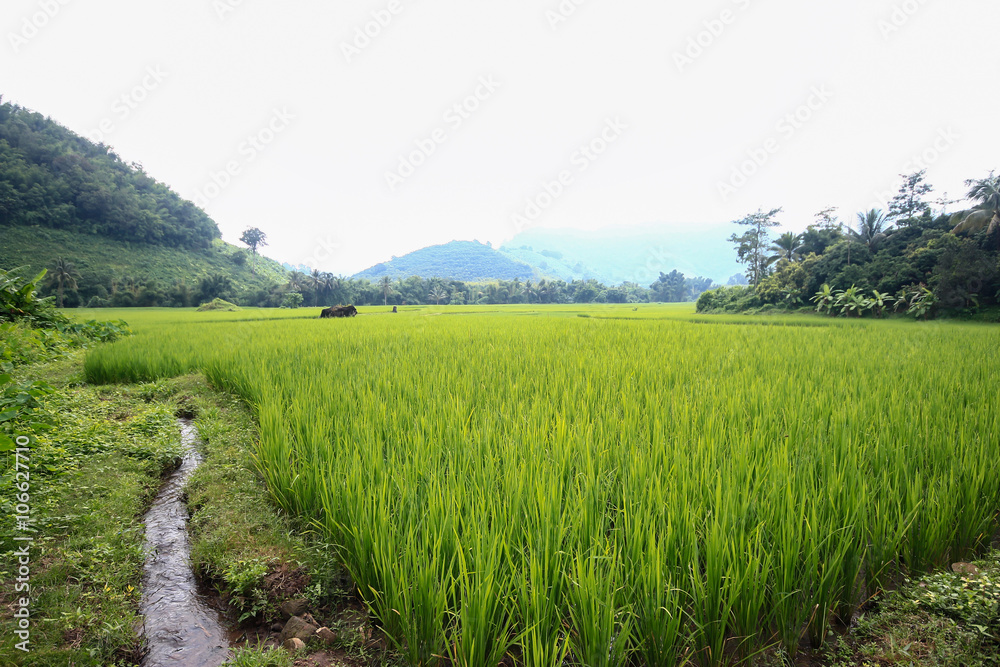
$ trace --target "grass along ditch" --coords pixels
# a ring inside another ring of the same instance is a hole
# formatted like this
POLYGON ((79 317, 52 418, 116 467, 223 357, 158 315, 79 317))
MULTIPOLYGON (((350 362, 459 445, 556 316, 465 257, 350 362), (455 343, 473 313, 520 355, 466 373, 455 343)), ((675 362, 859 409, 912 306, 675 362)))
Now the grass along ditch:
MULTIPOLYGON (((91 386, 82 381, 82 357, 72 355, 58 361, 16 368, 15 382, 48 387, 27 419, 46 419, 53 426, 35 437, 32 447, 32 531, 30 591, 15 591, 18 543, 13 542, 12 512, 5 512, 0 549, 0 604, 9 611, 0 621, 0 665, 32 667, 121 667, 138 665, 147 651, 141 614, 145 533, 142 518, 184 454, 176 416, 193 419, 203 435, 199 447, 206 460, 188 483, 184 497, 190 517, 192 563, 203 591, 225 617, 238 665, 291 665, 294 657, 286 651, 273 651, 280 634, 271 627, 284 621, 280 606, 290 600, 331 626, 327 644, 316 638, 298 659, 301 664, 329 664, 328 660, 306 662, 310 653, 343 657, 355 665, 381 665, 394 661, 363 609, 352 597, 339 565, 273 506, 249 456, 257 433, 248 410, 232 397, 213 391, 201 376, 188 376, 144 384, 91 386), (17 648, 15 608, 26 592, 30 598, 30 638, 27 653, 17 648)), ((3 504, 7 510, 12 504, 9 455, 3 455, 3 504)))

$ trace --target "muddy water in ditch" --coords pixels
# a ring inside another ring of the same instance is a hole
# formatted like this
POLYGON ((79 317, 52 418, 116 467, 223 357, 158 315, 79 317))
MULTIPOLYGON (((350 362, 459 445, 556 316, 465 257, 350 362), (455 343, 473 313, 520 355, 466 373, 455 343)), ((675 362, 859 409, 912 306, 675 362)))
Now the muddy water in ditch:
POLYGON ((143 667, 217 667, 229 657, 228 636, 219 615, 199 593, 190 562, 190 544, 187 532, 187 510, 182 497, 184 485, 201 462, 201 457, 195 447, 198 435, 192 421, 181 419, 182 442, 187 449, 181 466, 165 483, 144 519, 146 527, 146 558, 143 577, 143 596, 141 610, 144 617, 144 635, 148 645, 148 652, 141 662, 143 667))

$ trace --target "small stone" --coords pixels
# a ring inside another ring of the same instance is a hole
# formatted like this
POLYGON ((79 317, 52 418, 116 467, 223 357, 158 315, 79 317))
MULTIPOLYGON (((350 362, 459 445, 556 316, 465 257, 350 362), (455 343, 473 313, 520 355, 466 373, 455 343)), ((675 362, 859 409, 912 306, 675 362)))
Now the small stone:
POLYGON ((297 638, 303 640, 307 640, 316 632, 317 628, 314 624, 309 623, 301 617, 292 616, 285 625, 278 638, 278 642, 282 644, 288 639, 293 638, 297 638))
POLYGON ((954 573, 969 575, 976 575, 980 574, 978 567, 969 563, 956 563, 951 566, 954 573))
POLYGON ((305 642, 298 638, 293 637, 286 640, 282 643, 282 647, 291 652, 297 652, 306 648, 305 642))
POLYGON ((307 613, 300 614, 300 617, 308 623, 314 626, 319 626, 319 624, 310 613, 306 612, 307 613))
POLYGON ((337 640, 337 635, 327 627, 321 627, 316 632, 316 637, 328 645, 334 644, 337 640))
POLYGON ((293 616, 301 616, 308 611, 308 601, 304 599, 294 599, 292 600, 287 600, 281 604, 279 610, 283 620, 287 620, 293 616))

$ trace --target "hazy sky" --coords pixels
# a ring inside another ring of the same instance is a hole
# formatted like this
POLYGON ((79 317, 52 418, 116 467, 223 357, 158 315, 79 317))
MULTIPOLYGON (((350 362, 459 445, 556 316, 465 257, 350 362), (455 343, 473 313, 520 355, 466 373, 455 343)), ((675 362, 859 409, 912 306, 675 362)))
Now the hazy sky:
POLYGON ((649 0, 383 0, 344 2, 309 0, 3 0, 0 91, 5 99, 42 112, 79 133, 98 139, 206 209, 232 243, 248 225, 268 233, 270 257, 347 274, 423 246, 461 238, 500 243, 528 226, 592 228, 657 222, 703 226, 740 217, 760 207, 784 207, 783 223, 800 230, 825 206, 840 206, 843 219, 878 203, 879 193, 895 191, 899 174, 926 166, 937 196, 964 194, 963 181, 1000 167, 995 76, 1000 3, 986 0, 730 0, 665 2, 649 0))

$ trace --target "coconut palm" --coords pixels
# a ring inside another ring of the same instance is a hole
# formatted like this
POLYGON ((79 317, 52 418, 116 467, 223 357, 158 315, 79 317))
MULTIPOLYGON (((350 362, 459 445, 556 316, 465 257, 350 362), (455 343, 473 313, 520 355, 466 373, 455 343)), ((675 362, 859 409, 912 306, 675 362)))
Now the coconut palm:
POLYGON ((802 235, 791 232, 786 232, 780 236, 771 244, 770 249, 774 254, 768 258, 770 262, 777 261, 781 259, 785 259, 789 261, 794 261, 800 258, 802 235))
POLYGON ((340 289, 341 283, 341 279, 329 272, 324 272, 321 277, 320 287, 327 301, 329 301, 332 294, 340 289))
POLYGON ((307 277, 304 273, 297 271, 292 271, 287 282, 287 287, 292 291, 301 292, 307 283, 307 277))
POLYGON ((967 195, 968 199, 978 201, 979 205, 976 209, 956 214, 952 220, 956 222, 953 233, 974 233, 986 228, 991 235, 1000 225, 1000 176, 996 176, 991 171, 989 177, 982 179, 971 179, 965 182, 970 189, 967 195))
POLYGON ((64 290, 67 288, 71 290, 77 289, 77 279, 81 276, 72 263, 68 262, 65 258, 60 257, 54 260, 50 266, 50 271, 47 276, 47 281, 49 285, 56 285, 57 291, 57 306, 62 309, 64 300, 64 290))
POLYGON ((440 305, 441 301, 448 298, 448 293, 442 288, 439 286, 433 289, 428 295, 429 298, 435 300, 435 305, 440 305))
POLYGON ((381 292, 384 298, 384 305, 387 306, 388 296, 392 295, 394 292, 392 279, 388 275, 384 275, 380 280, 378 284, 381 292))
POLYGON ((858 230, 848 228, 848 235, 850 239, 864 244, 872 251, 887 236, 888 228, 886 214, 878 209, 872 209, 864 213, 857 213, 858 230))

